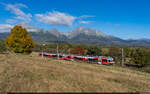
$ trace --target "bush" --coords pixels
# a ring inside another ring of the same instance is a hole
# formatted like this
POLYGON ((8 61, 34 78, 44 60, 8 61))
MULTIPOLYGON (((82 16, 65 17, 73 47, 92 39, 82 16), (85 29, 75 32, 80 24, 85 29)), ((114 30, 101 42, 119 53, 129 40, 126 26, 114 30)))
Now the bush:
POLYGON ((7 48, 15 52, 16 53, 25 53, 26 54, 31 53, 33 46, 34 48, 34 43, 31 36, 29 34, 26 29, 21 27, 22 26, 16 26, 11 30, 10 35, 10 36, 5 39, 6 44, 7 48))

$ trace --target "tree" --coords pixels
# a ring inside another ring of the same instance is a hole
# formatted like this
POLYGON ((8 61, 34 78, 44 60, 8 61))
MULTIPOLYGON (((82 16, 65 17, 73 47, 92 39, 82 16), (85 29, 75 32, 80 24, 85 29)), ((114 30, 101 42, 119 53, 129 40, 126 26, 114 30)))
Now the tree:
POLYGON ((102 51, 100 47, 96 46, 89 46, 87 49, 87 53, 85 54, 95 56, 100 56, 102 53, 102 51))
POLYGON ((121 57, 121 48, 117 47, 111 47, 109 50, 109 56, 116 57, 121 57))
POLYGON ((11 50, 15 52, 16 53, 23 53, 28 54, 26 53, 31 53, 33 46, 34 48, 34 43, 31 36, 30 35, 25 28, 23 28, 20 26, 15 26, 12 30, 11 28, 10 36, 9 36, 5 39, 6 47, 11 50))
POLYGON ((68 51, 69 54, 76 54, 75 49, 76 48, 69 48, 68 51))
POLYGON ((127 48, 124 48, 124 55, 127 57, 131 57, 131 53, 132 51, 129 47, 125 47, 127 48))
POLYGON ((132 52, 132 56, 130 62, 132 64, 134 64, 140 67, 144 67, 150 64, 150 60, 149 56, 150 58, 150 53, 148 52, 146 52, 148 51, 140 48, 137 49, 134 49, 132 52))
POLYGON ((2 40, 0 40, 0 53, 5 51, 6 50, 4 41, 2 40))
POLYGON ((122 55, 121 56, 122 52, 120 47, 112 47, 110 48, 109 49, 108 56, 109 56, 113 57, 117 64, 118 61, 118 64, 121 63, 122 55))
POLYGON ((80 45, 78 46, 76 46, 73 51, 74 51, 74 54, 83 55, 85 55, 85 49, 80 45))

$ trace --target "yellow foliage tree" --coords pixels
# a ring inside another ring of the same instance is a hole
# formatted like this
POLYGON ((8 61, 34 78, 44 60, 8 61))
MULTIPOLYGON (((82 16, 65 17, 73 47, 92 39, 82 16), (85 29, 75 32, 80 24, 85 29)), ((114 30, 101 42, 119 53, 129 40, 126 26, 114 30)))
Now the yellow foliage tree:
POLYGON ((26 53, 24 54, 31 53, 32 52, 32 48, 33 48, 35 44, 32 39, 32 38, 25 28, 23 28, 20 26, 15 26, 12 30, 11 28, 10 36, 8 36, 5 40, 5 41, 7 48, 15 52, 16 53, 26 53))

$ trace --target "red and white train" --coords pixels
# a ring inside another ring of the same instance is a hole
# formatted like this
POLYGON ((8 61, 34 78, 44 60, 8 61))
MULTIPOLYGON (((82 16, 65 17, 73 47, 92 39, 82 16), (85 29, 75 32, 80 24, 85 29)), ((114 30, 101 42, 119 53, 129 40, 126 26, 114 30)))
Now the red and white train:
POLYGON ((115 64, 114 59, 112 57, 100 56, 86 56, 72 55, 62 54, 48 53, 39 53, 39 57, 40 56, 51 58, 55 58, 67 60, 74 61, 82 61, 90 63, 103 64, 111 65, 115 64))

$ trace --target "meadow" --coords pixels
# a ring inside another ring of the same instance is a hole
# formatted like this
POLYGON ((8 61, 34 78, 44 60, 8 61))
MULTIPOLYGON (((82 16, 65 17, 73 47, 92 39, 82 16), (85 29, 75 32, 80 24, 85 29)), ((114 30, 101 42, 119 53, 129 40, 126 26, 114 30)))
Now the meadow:
POLYGON ((148 73, 121 67, 92 64, 84 63, 83 62, 69 61, 60 60, 49 58, 43 58, 38 56, 38 53, 33 53, 29 55, 24 55, 11 53, 5 54, 0 54, 0 92, 150 92, 150 74, 148 73))

